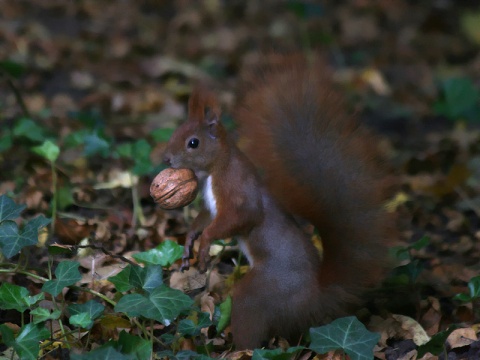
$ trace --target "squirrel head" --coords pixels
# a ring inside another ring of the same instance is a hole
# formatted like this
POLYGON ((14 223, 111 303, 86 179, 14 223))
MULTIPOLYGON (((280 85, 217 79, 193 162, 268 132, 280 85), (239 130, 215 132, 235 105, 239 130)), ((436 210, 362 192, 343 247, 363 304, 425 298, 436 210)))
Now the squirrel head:
POLYGON ((187 121, 177 128, 171 137, 167 145, 164 155, 164 162, 173 168, 188 168, 194 171, 198 178, 202 178, 203 175, 211 173, 213 165, 221 158, 225 148, 225 141, 226 133, 224 128, 220 122, 220 109, 214 95, 203 88, 199 88, 194 91, 190 97, 188 105, 188 117, 187 121))

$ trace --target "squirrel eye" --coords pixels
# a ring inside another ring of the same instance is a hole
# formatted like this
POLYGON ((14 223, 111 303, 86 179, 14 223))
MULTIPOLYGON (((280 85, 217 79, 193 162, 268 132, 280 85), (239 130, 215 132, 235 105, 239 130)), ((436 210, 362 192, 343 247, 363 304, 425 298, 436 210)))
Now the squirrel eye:
POLYGON ((196 138, 191 138, 189 141, 187 146, 190 148, 194 148, 193 149, 197 148, 199 144, 199 140, 196 138))

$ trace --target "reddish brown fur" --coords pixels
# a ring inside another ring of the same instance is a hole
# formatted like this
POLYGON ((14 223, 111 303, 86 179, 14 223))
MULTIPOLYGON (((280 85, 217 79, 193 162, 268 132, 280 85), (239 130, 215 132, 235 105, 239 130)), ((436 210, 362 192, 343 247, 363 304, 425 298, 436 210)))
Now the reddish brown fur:
POLYGON ((186 240, 183 267, 188 269, 193 242, 199 238, 199 269, 204 270, 211 241, 237 235, 253 264, 252 269, 234 288, 232 316, 232 330, 237 348, 254 348, 275 334, 294 340, 310 326, 346 314, 364 286, 376 281, 382 272, 388 221, 382 207, 383 194, 370 143, 373 139, 346 113, 343 99, 334 89, 322 63, 307 63, 303 58, 281 58, 279 62, 253 79, 236 115, 247 143, 248 158, 238 149, 218 120, 220 111, 212 95, 204 90, 195 91, 189 102, 189 120, 177 129, 167 147, 164 159, 174 167, 190 167, 203 183, 211 176, 216 215, 204 210, 194 222, 186 240), (319 228, 324 246, 323 263, 308 236, 291 215, 302 216, 319 228), (250 160, 265 173, 265 187, 250 160), (192 138, 199 140, 199 146, 193 150, 187 145, 192 138), (205 116, 206 106, 213 110, 205 116))

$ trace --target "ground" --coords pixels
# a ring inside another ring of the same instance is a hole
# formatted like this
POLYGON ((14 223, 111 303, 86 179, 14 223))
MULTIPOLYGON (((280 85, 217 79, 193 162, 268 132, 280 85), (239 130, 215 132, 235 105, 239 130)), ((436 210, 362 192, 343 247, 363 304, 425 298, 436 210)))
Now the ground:
MULTIPOLYGON (((480 238, 480 141, 480 6, 474 1, 390 1, 356 0, 337 2, 283 1, 74 1, 4 1, 0 2, 0 191, 10 197, 1 199, 0 242, 4 256, 0 266, 0 322, 9 325, 1 331, 0 351, 23 348, 20 339, 9 340, 9 335, 29 330, 33 338, 26 348, 35 359, 39 340, 46 357, 54 358, 97 348, 111 339, 116 345, 127 336, 121 329, 154 341, 154 350, 198 350, 207 339, 214 339, 204 352, 215 358, 232 345, 227 328, 222 336, 214 333, 219 303, 227 297, 238 253, 228 247, 222 250, 205 289, 205 276, 179 272, 174 254, 182 253, 173 244, 159 249, 161 261, 132 256, 170 241, 183 244, 190 221, 198 210, 198 200, 186 210, 164 212, 150 199, 149 185, 162 166, 162 151, 172 130, 186 117, 186 102, 193 87, 200 82, 207 84, 217 93, 225 114, 222 119, 230 128, 234 121, 231 115, 238 95, 239 75, 245 67, 256 64, 268 52, 321 53, 328 61, 336 83, 345 95, 351 112, 377 132, 384 165, 399 183, 388 205, 401 232, 392 254, 398 266, 387 279, 376 300, 369 305, 368 327, 381 333, 374 355, 386 359, 414 358, 429 337, 441 335, 454 324, 463 329, 436 352, 429 347, 427 351, 448 359, 479 358, 476 336, 478 316, 480 238), (160 314, 147 319, 139 307, 134 314, 119 294, 131 292, 128 286, 140 289, 135 303, 153 301, 160 314), (170 293, 177 306, 157 305, 152 297, 163 281, 189 295, 170 293), (61 311, 49 320, 32 322, 40 308, 61 311), (129 264, 148 263, 144 271, 130 269, 112 282, 107 280, 129 264), (190 320, 193 330, 179 330, 167 320, 175 318, 190 320), (207 318, 199 311, 184 316, 194 295, 207 318), (1 240, 20 234, 17 249, 1 240), (7 289, 17 295, 7 298, 5 283, 19 286, 7 289), (88 313, 89 318, 72 320, 71 315, 88 313), (50 347, 63 339, 63 352, 50 347), (89 311, 74 308, 87 303, 89 311), (66 273, 51 275, 58 267, 66 273), (46 298, 25 300, 40 294, 46 298), (130 272, 140 279, 135 284, 130 272), (74 274, 68 283, 64 275, 74 274), (158 288, 148 287, 151 280, 158 288)), ((227 353, 228 359, 249 354, 227 353)))

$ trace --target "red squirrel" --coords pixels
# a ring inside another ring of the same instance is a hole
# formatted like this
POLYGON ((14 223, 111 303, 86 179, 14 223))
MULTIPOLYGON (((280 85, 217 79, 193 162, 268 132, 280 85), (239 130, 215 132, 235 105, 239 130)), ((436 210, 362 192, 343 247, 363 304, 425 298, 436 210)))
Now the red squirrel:
POLYGON ((212 241, 237 236, 252 269, 234 286, 231 325, 234 342, 237 348, 254 348, 275 336, 298 340, 299 336, 310 327, 347 314, 367 285, 371 285, 381 277, 386 257, 385 244, 389 229, 383 205, 384 199, 380 174, 376 168, 371 135, 347 112, 345 103, 321 62, 285 57, 253 78, 240 102, 235 118, 239 125, 241 138, 247 143, 243 153, 220 122, 220 107, 212 94, 202 89, 195 90, 189 100, 187 121, 176 130, 169 141, 163 159, 172 168, 191 168, 202 184, 205 207, 194 221, 186 239, 182 269, 189 269, 193 242, 199 239, 198 268, 205 272, 209 248, 212 241), (315 226, 321 237, 323 248, 322 257, 312 243, 310 234, 305 232, 305 220, 315 226))

